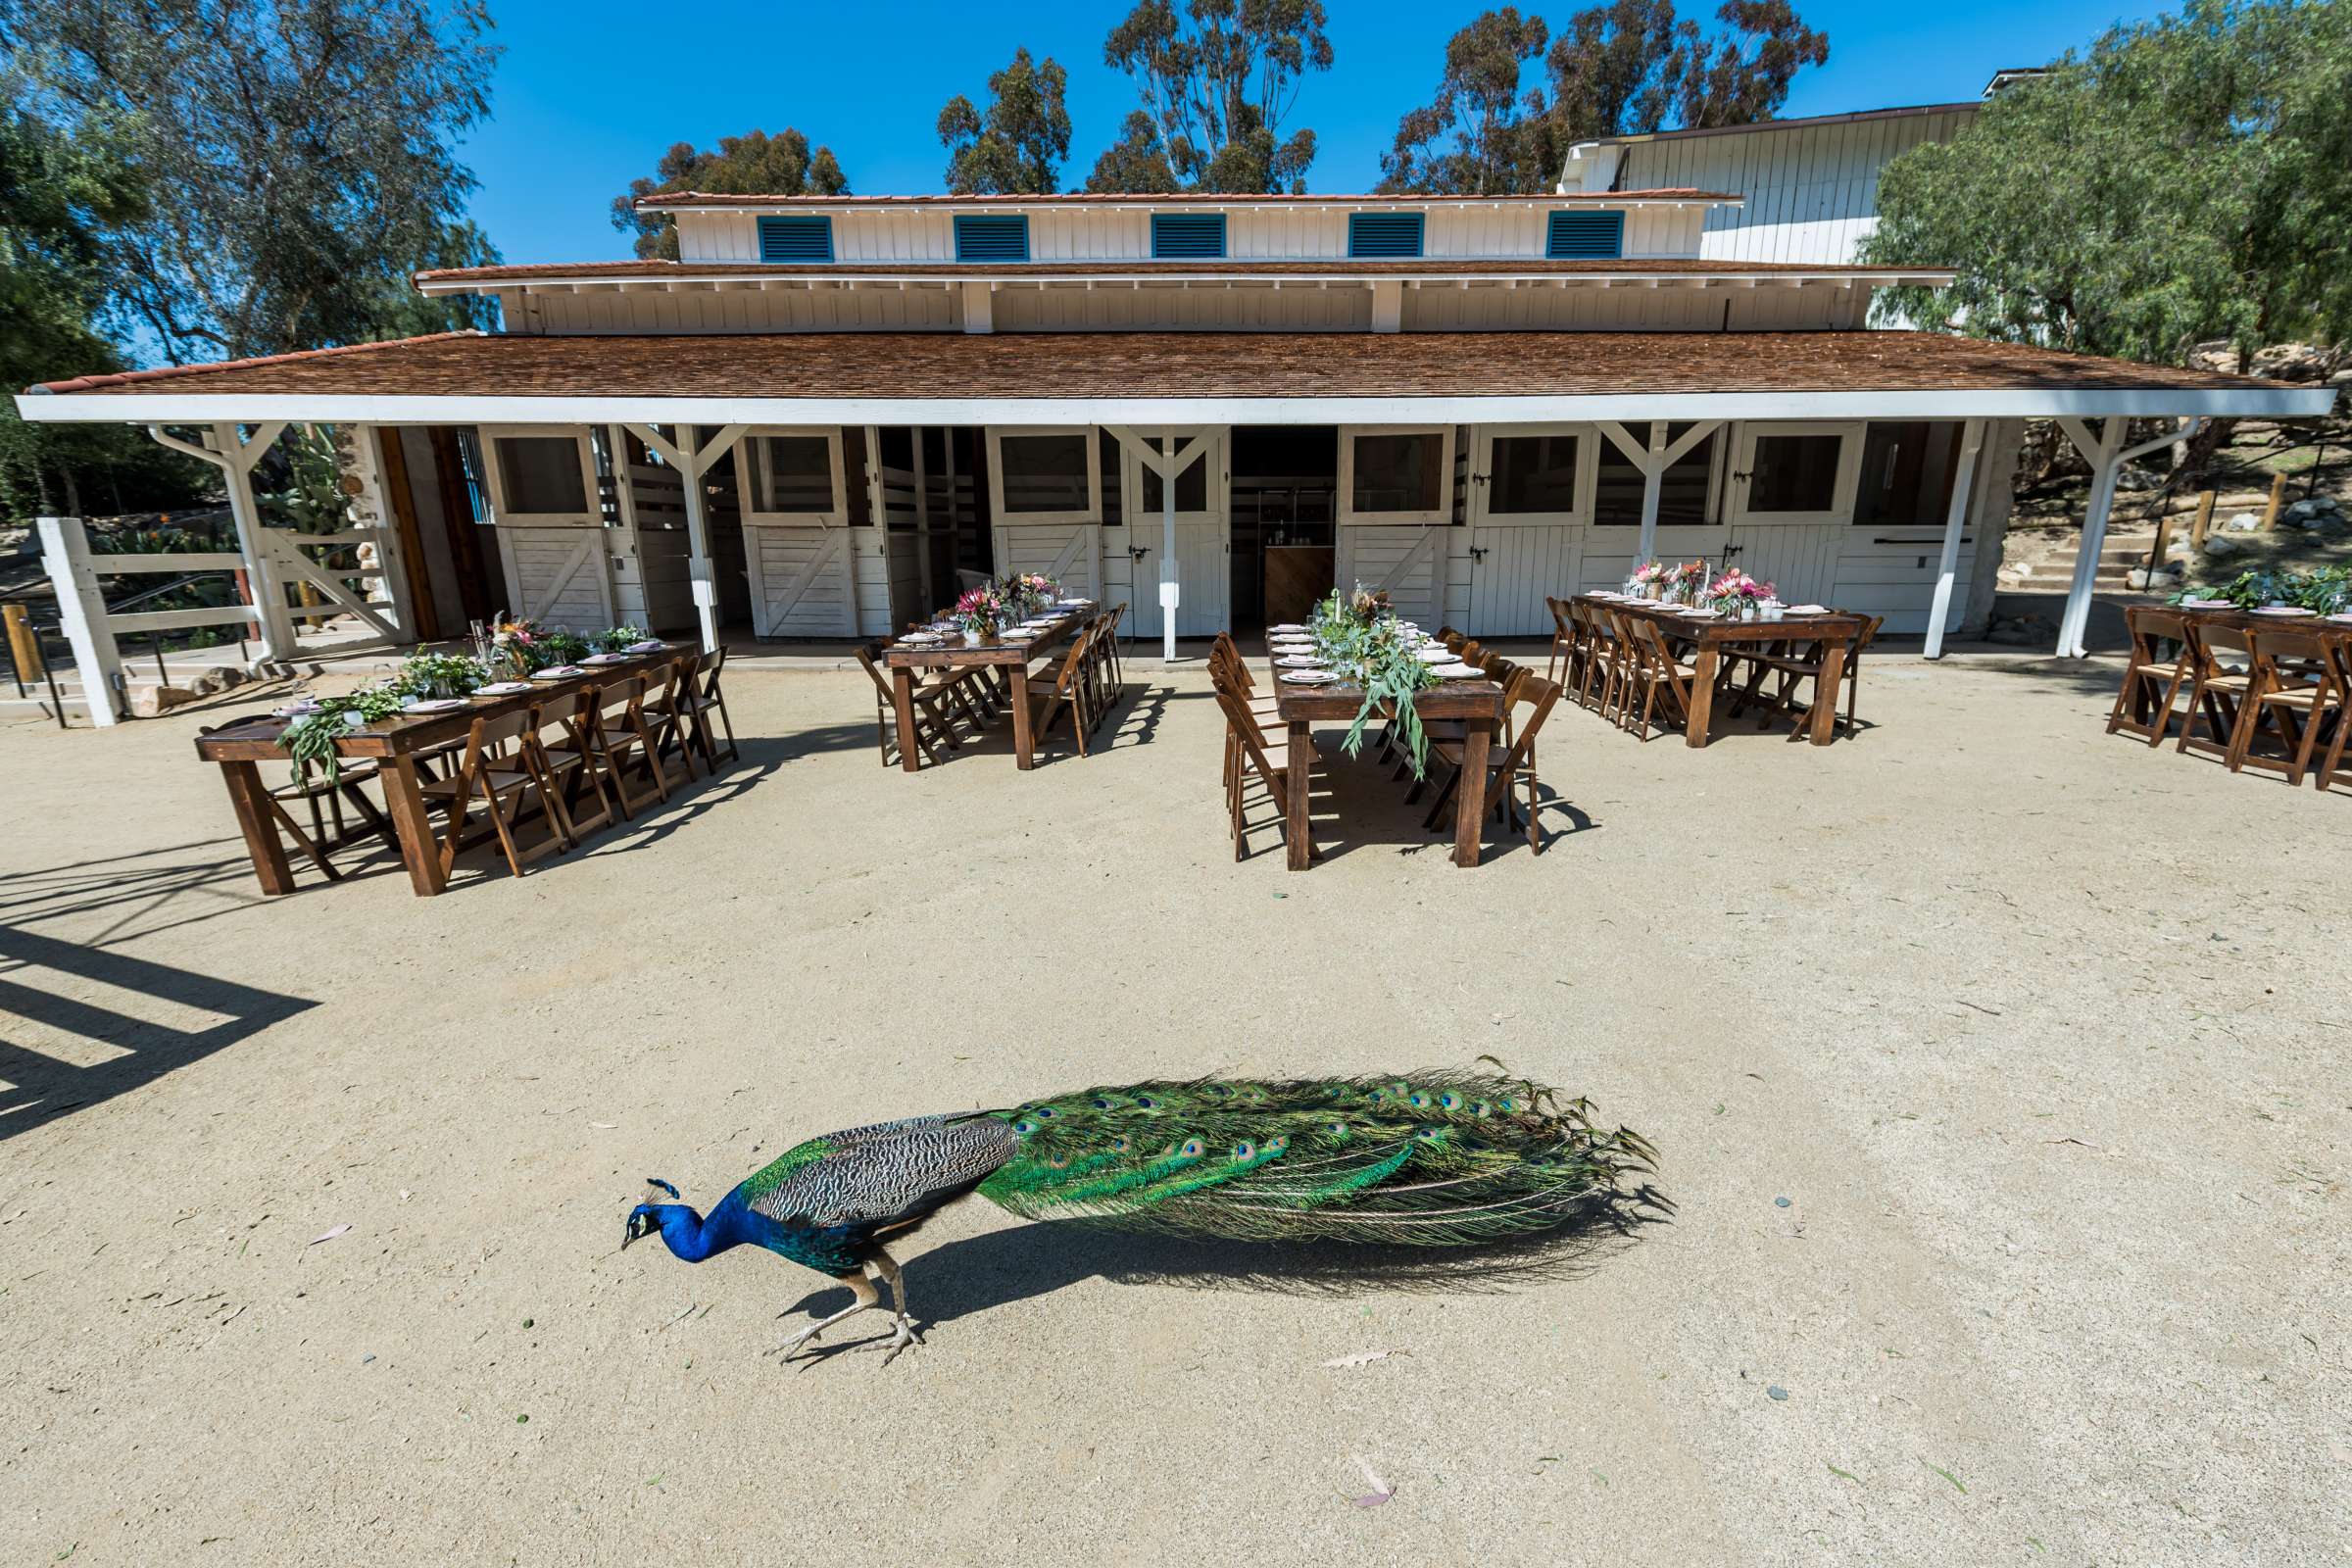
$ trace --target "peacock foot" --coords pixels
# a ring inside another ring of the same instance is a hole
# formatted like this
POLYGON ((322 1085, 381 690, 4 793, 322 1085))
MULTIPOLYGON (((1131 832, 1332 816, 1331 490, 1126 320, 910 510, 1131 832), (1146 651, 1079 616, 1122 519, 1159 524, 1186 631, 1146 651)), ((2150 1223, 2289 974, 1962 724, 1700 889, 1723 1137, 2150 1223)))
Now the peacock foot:
POLYGON ((877 1301, 863 1301, 829 1316, 804 1329, 767 1353, 781 1354, 788 1360, 803 1345, 815 1341, 823 1331, 850 1315, 879 1306, 877 1301))
POLYGON ((882 1365, 887 1366, 907 1348, 921 1344, 909 1320, 904 1317, 899 1317, 895 1334, 887 1341, 859 1348, 863 1349, 879 1349, 885 1351, 882 1365))

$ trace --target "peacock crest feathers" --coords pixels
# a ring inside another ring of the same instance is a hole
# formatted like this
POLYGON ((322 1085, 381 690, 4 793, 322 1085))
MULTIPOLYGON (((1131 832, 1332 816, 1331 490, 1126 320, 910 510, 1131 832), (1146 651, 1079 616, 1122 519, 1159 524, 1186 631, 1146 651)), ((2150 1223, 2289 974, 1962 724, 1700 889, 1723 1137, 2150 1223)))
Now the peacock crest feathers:
POLYGON ((1596 1129, 1587 1104, 1526 1081, 1470 1072, 1429 1071, 1395 1077, 1271 1081, 1210 1079, 1097 1088, 1031 1102, 997 1114, 1014 1134, 1010 1155, 977 1190, 1001 1206, 1031 1218, 1089 1218, 1132 1227, 1223 1238, 1458 1245, 1502 1239, 1559 1225, 1587 1203, 1615 1195, 1621 1177, 1652 1170, 1653 1152, 1636 1133, 1596 1129))

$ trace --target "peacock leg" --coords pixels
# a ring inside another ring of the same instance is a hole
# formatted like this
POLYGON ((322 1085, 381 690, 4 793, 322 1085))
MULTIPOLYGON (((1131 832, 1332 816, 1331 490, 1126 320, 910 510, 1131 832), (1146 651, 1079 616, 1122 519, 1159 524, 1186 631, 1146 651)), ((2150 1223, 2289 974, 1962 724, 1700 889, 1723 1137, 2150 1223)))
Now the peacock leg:
POLYGON ((908 1314, 906 1294, 900 1265, 878 1247, 866 1266, 876 1276, 889 1284, 892 1292, 897 1329, 891 1340, 874 1348, 886 1350, 883 1365, 887 1365, 907 1347, 920 1343, 915 1334, 908 1314))
POLYGON ((788 1356, 804 1344, 814 1340, 827 1328, 845 1318, 864 1310, 877 1308, 880 1304, 879 1294, 869 1280, 862 1273, 847 1276, 843 1282, 848 1285, 856 1298, 852 1305, 826 1317, 797 1334, 776 1348, 788 1356))

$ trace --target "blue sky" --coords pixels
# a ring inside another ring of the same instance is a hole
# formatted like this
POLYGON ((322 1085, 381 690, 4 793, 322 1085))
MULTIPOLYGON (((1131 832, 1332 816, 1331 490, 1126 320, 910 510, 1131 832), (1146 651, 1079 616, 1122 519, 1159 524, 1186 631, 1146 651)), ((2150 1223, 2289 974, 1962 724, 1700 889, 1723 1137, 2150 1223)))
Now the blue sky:
MULTIPOLYGON (((494 82, 493 121, 470 137, 464 154, 483 182, 472 211, 511 263, 576 261, 626 256, 627 238, 609 224, 608 203, 678 139, 710 147, 720 135, 793 125, 835 150, 858 192, 886 195, 940 190, 945 157, 931 128, 941 104, 958 90, 982 102, 986 76, 1022 45, 1066 67, 1075 135, 1063 184, 1079 181, 1136 100, 1130 82, 1101 65, 1102 38, 1126 11, 1126 4, 759 4, 720 0, 667 14, 611 0, 493 0, 505 55, 494 82)), ((1960 7, 1800 0, 1799 14, 1833 40, 1830 64, 1801 74, 1784 114, 1793 116, 1975 98, 1995 69, 2039 63, 2088 40, 2118 17, 2148 17, 2163 8, 2098 0, 2013 0, 1960 7)), ((1313 126, 1321 143, 1309 187, 1338 193, 1370 189, 1400 114, 1431 96, 1446 38, 1484 7, 1327 0, 1336 69, 1309 79, 1295 122, 1313 126)), ((1535 6, 1556 26, 1578 8, 1535 6)))

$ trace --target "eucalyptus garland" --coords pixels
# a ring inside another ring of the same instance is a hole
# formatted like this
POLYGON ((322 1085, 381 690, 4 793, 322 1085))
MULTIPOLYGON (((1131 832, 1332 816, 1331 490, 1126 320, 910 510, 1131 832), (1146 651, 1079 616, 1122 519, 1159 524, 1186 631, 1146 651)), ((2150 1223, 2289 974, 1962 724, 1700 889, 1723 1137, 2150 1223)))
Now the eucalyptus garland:
POLYGON ((299 764, 318 765, 330 785, 340 778, 337 741, 351 730, 397 716, 411 700, 467 697, 489 680, 481 662, 469 657, 423 653, 409 659, 394 675, 342 696, 318 699, 313 710, 295 716, 278 737, 278 745, 299 764))
POLYGON ((2326 614, 2352 610, 2352 565, 2338 564, 2307 572, 2248 570, 2222 585, 2183 589, 2171 595, 2169 602, 2177 605, 2185 599, 2226 600, 2242 611, 2282 603, 2326 614))
POLYGON ((1316 608, 1310 630, 1326 667, 1362 687, 1364 699, 1342 744, 1349 758, 1360 755, 1364 734, 1374 718, 1393 712, 1408 750, 1415 778, 1425 777, 1428 738, 1414 700, 1418 693, 1440 684, 1432 666, 1419 658, 1420 634, 1394 615, 1386 595, 1357 587, 1351 595, 1336 589, 1316 608))

